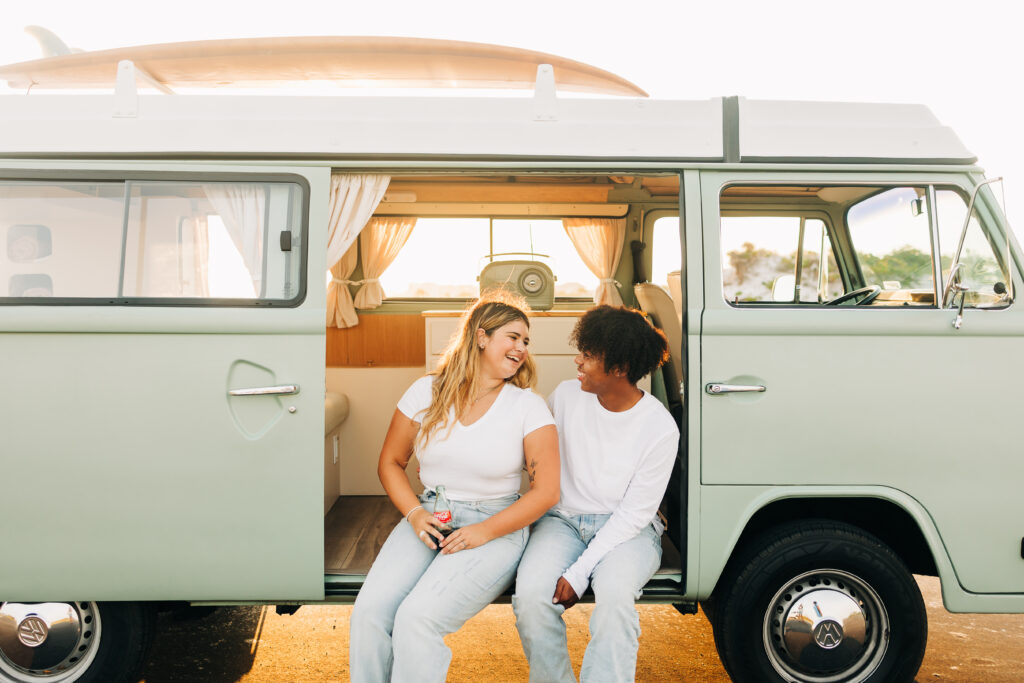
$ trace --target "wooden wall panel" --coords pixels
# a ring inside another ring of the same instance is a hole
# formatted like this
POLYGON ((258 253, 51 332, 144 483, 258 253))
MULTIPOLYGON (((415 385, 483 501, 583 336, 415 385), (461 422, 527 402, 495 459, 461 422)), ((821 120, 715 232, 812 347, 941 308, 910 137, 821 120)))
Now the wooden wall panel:
POLYGON ((358 326, 343 329, 327 328, 327 349, 326 366, 331 367, 425 367, 425 327, 423 318, 420 314, 397 315, 377 314, 364 315, 360 313, 358 326))

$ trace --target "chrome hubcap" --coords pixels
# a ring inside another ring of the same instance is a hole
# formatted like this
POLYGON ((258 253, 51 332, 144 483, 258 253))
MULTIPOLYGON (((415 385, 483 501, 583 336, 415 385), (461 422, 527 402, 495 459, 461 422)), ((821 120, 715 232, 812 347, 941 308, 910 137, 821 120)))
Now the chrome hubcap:
POLYGON ((49 681, 53 683, 74 681, 88 668, 95 656, 100 634, 100 618, 95 603, 84 602, 66 603, 24 603, 9 602, 0 604, 0 672, 16 681, 49 681))
POLYGON ((877 668, 887 649, 889 634, 889 619, 881 599, 871 586, 853 574, 838 570, 820 570, 800 575, 786 583, 771 600, 764 619, 763 634, 765 650, 773 667, 783 678, 816 683, 856 682, 864 680, 877 668))

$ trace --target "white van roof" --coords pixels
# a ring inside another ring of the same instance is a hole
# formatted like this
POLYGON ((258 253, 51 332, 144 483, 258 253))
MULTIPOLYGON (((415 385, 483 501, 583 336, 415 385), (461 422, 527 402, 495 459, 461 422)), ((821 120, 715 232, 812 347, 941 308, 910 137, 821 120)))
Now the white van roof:
POLYGON ((62 55, 0 68, 0 78, 66 87, 97 86, 96 64, 117 72, 117 86, 113 95, 0 95, 0 156, 83 156, 174 157, 237 156, 303 158, 552 159, 718 162, 973 164, 976 160, 950 128, 943 126, 923 105, 752 100, 730 97, 696 101, 670 101, 633 97, 557 97, 554 88, 643 93, 640 88, 608 72, 558 57, 496 46, 428 40, 296 38, 192 43, 62 55), (184 84, 200 73, 213 80, 235 76, 263 82, 292 73, 304 74, 325 53, 331 58, 336 79, 387 64, 398 54, 406 65, 390 74, 392 81, 407 74, 424 81, 449 68, 460 70, 459 84, 486 83, 520 87, 531 69, 536 75, 534 97, 451 97, 138 94, 137 78, 163 87, 175 72, 184 84), (260 55, 272 47, 276 60, 263 64, 260 55), (138 56, 153 74, 124 58, 138 56), (226 54, 240 61, 224 68, 226 54))
POLYGON ((356 157, 560 158, 752 162, 804 162, 970 164, 977 161, 950 128, 943 126, 923 105, 770 101, 723 97, 700 101, 663 101, 644 99, 574 99, 426 97, 336 97, 181 95, 13 95, 0 97, 0 156, 71 155, 238 155, 351 158, 356 157))

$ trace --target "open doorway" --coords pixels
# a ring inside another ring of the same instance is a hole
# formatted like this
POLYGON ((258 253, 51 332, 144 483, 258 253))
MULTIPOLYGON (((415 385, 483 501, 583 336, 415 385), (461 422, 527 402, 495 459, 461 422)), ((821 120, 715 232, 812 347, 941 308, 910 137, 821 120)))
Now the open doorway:
MULTIPOLYGON (((407 387, 433 367, 466 305, 486 286, 487 273, 503 262, 536 262, 546 265, 554 281, 548 299, 532 298, 531 349, 540 375, 537 391, 546 397, 560 381, 575 378, 574 351, 567 339, 577 319, 594 304, 594 293, 604 280, 611 280, 624 305, 640 307, 633 285, 650 282, 663 291, 678 329, 683 304, 671 281, 682 269, 679 230, 679 175, 522 174, 512 175, 423 174, 394 177, 374 216, 413 217, 416 223, 397 256, 379 278, 385 294, 380 307, 358 311, 358 326, 327 330, 327 389, 347 398, 347 418, 325 439, 325 572, 329 581, 358 585, 401 515, 385 496, 376 474, 377 459, 395 404, 407 387), (624 228, 611 272, 595 273, 565 231, 566 219, 620 220, 624 228)), ((678 539, 678 516, 667 520, 661 576, 681 581, 683 561, 673 537, 678 539)), ((661 371, 641 381, 641 386, 664 402, 680 418, 679 393, 666 391, 679 382, 677 368, 674 380, 661 371)), ((406 471, 415 492, 422 490, 414 457, 406 471)), ((360 252, 349 280, 365 279, 364 255, 360 252)), ((669 489, 683 487, 683 471, 678 468, 669 489)))

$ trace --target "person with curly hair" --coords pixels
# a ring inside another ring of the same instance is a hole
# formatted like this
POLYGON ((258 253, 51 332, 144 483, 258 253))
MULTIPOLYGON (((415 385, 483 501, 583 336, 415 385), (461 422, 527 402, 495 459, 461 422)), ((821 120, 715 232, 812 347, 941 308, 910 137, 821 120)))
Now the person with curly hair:
POLYGON ((656 514, 669 480, 679 443, 679 427, 660 401, 638 387, 636 382, 662 365, 669 356, 665 334, 654 328, 638 310, 601 305, 587 312, 578 322, 570 338, 577 349, 577 379, 561 383, 548 399, 558 429, 561 460, 561 494, 559 503, 535 524, 519 567, 512 602, 519 634, 530 669, 530 682, 575 682, 569 658, 563 613, 578 601, 590 585, 596 601, 590 621, 591 639, 584 655, 580 679, 587 683, 634 680, 640 628, 635 604, 644 586, 660 566, 662 525, 656 514))
POLYGON ((387 494, 403 517, 381 548, 356 599, 350 621, 350 674, 352 682, 444 682, 452 654, 443 639, 508 588, 528 537, 528 527, 558 500, 559 459, 557 433, 545 401, 531 390, 537 379, 529 348, 529 322, 523 301, 498 293, 483 296, 463 316, 459 330, 433 372, 415 382, 398 402, 379 457, 378 474, 387 494), (443 524, 430 514, 438 486, 445 485, 455 528, 446 538, 438 528, 443 524), (417 497, 404 471, 415 452, 425 492, 417 497), (520 497, 519 493, 523 468, 527 471, 531 488, 520 497))

